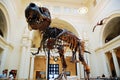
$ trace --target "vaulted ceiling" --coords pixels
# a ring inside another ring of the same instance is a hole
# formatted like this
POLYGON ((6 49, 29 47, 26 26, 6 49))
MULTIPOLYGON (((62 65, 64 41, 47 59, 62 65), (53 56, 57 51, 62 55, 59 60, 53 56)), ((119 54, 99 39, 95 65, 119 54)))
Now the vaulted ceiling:
MULTIPOLYGON (((55 2, 64 3, 68 3, 68 4, 70 3, 75 4, 73 3, 78 4, 85 3, 85 4, 90 2, 94 0, 43 0, 45 1, 50 2, 55 2)), ((38 0, 41 1, 42 1, 42 0, 38 0)))
MULTIPOLYGON (((69 4, 73 4, 79 6, 84 5, 88 7, 92 4, 95 4, 93 3, 97 1, 95 0, 35 0, 33 1, 38 1, 51 2, 62 3, 69 4)), ((34 0, 30 0, 32 1, 34 0)))

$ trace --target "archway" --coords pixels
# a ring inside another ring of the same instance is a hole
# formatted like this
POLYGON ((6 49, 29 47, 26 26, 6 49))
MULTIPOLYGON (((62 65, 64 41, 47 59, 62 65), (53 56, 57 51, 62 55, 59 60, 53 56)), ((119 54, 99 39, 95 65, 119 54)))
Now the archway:
POLYGON ((120 23, 120 14, 118 13, 114 14, 110 15, 110 16, 105 23, 105 24, 102 29, 101 32, 102 36, 101 34, 101 38, 102 44, 104 44, 112 40, 118 36, 120 35, 120 25, 119 27, 120 23))
POLYGON ((120 25, 119 27, 120 23, 120 16, 116 17, 112 19, 108 22, 106 26, 103 34, 104 38, 104 42, 106 43, 110 41, 116 37, 120 35, 120 25))
MULTIPOLYGON (((62 29, 66 29, 72 32, 77 36, 78 36, 78 34, 74 27, 69 23, 63 20, 56 18, 51 20, 53 21, 52 22, 50 26, 53 27, 61 28, 62 29)), ((34 48, 38 48, 40 44, 40 35, 39 31, 34 31, 33 35, 32 46, 34 48)))
POLYGON ((58 18, 54 18, 53 20, 52 18, 52 22, 50 26, 60 28, 65 29, 72 32, 77 36, 78 36, 78 32, 76 31, 73 25, 72 25, 66 21, 62 20, 58 18))
POLYGON ((5 16, 1 9, 0 10, 0 36, 4 38, 5 40, 7 37, 7 25, 5 16))
POLYGON ((8 43, 7 43, 7 38, 8 38, 8 19, 7 19, 8 18, 7 11, 4 5, 0 2, 0 72, 2 72, 2 70, 4 70, 5 69, 5 62, 4 62, 6 58, 6 56, 5 56, 7 53, 5 53, 5 51, 10 49, 6 49, 10 47, 10 45, 8 45, 8 43), (6 47, 8 47, 6 48, 6 47))

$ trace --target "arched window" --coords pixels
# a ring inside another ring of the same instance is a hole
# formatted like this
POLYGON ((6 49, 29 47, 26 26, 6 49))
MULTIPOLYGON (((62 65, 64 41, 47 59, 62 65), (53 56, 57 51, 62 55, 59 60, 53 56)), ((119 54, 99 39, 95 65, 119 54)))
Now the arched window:
POLYGON ((1 9, 0 10, 0 36, 4 38, 8 37, 7 36, 7 25, 6 21, 5 16, 1 9))
POLYGON ((116 37, 120 35, 120 16, 118 17, 116 17, 110 20, 106 26, 106 28, 105 28, 103 36, 104 36, 104 42, 106 43, 110 41, 116 37))
POLYGON ((2 30, 0 28, 0 36, 4 37, 3 34, 2 30))

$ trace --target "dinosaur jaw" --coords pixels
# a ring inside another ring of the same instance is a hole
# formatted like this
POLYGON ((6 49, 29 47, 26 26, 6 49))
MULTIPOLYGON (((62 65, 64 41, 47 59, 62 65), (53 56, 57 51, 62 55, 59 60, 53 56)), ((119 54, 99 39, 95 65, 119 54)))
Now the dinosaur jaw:
POLYGON ((33 3, 32 3, 26 8, 25 12, 25 16, 28 24, 31 28, 37 30, 35 29, 39 29, 40 26, 38 25, 41 25, 43 21, 43 17, 41 12, 40 11, 38 6, 37 6, 33 3))
POLYGON ((29 26, 28 29, 33 30, 31 29, 36 30, 40 29, 39 30, 39 31, 43 31, 42 32, 48 28, 51 22, 51 20, 50 13, 48 9, 43 7, 40 7, 33 3, 30 3, 26 9, 25 10, 25 14, 26 20, 29 26))

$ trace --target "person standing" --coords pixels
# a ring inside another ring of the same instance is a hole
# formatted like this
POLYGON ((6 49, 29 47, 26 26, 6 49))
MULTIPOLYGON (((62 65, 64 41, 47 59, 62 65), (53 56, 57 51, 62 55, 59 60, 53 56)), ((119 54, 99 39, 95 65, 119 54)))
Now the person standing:
POLYGON ((11 70, 9 73, 9 80, 13 80, 14 79, 13 72, 11 70))

